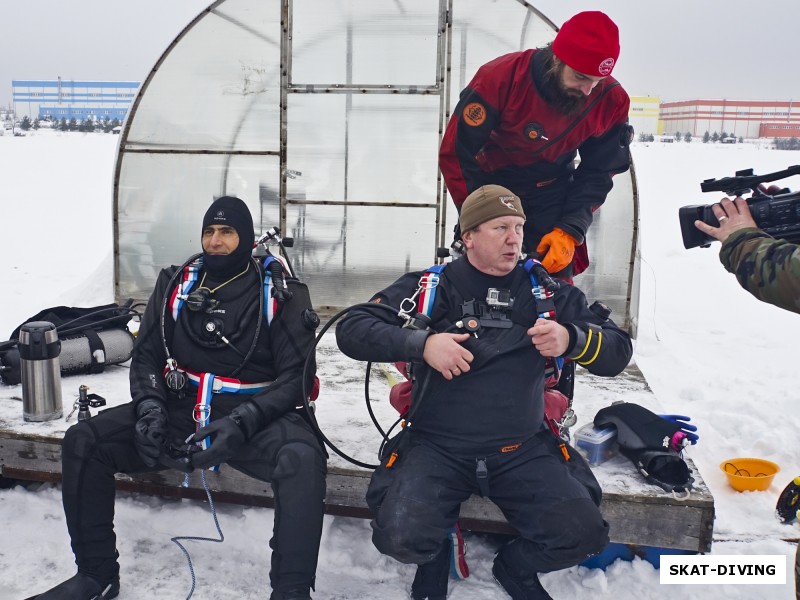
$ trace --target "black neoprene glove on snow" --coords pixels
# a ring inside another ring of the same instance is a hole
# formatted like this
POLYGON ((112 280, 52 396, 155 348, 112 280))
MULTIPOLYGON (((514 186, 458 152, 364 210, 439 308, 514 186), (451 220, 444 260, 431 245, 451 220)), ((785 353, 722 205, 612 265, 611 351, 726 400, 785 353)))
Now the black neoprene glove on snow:
POLYGON ((137 452, 145 464, 149 467, 156 467, 159 457, 164 453, 168 440, 168 419, 165 405, 158 399, 146 399, 139 403, 136 410, 138 419, 135 425, 134 442, 137 452))
POLYGON ((208 437, 212 440, 209 448, 196 453, 192 457, 192 463, 195 468, 203 469, 226 462, 235 455, 239 448, 260 428, 263 418, 257 407, 251 402, 246 402, 235 408, 230 415, 209 424, 197 430, 194 436, 194 441, 199 442, 208 437))

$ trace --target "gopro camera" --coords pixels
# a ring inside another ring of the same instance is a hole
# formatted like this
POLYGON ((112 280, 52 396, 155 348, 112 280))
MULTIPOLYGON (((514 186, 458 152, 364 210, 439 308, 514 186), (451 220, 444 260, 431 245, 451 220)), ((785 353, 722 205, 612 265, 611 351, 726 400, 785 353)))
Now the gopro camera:
POLYGON ((486 301, 489 307, 507 310, 511 308, 513 304, 513 300, 510 296, 510 290, 506 289, 490 288, 487 293, 486 301))

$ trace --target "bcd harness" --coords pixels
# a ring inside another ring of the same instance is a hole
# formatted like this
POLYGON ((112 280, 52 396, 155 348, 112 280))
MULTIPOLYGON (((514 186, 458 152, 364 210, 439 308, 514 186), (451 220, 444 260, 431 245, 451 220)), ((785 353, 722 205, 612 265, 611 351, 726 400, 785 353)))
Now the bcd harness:
MULTIPOLYGON (((197 393, 193 416, 198 429, 205 426, 210 422, 213 393, 223 393, 256 394, 267 389, 272 382, 244 382, 234 377, 226 377, 207 372, 195 372, 179 366, 170 353, 165 338, 164 345, 168 356, 164 370, 165 380, 169 388, 176 391, 182 389, 187 382, 197 387, 197 393)), ((262 267, 255 258, 251 259, 263 277, 263 294, 260 299, 259 321, 251 347, 234 373, 238 373, 246 364, 255 348, 262 324, 269 326, 279 310, 281 303, 292 295, 287 289, 283 274, 285 267, 278 257, 268 254, 264 259, 262 267)), ((181 280, 174 288, 169 297, 167 307, 173 320, 177 323, 179 315, 187 301, 192 302, 191 294, 203 265, 202 255, 195 255, 176 272, 174 279, 182 272, 181 280)), ((204 450, 211 446, 211 439, 207 437, 199 443, 204 450)), ((223 342, 229 343, 220 333, 219 335, 223 342)), ((220 470, 218 465, 210 469, 216 471, 220 470)))
MULTIPOLYGON (((564 357, 545 358, 545 422, 557 436, 567 439, 569 427, 575 424, 576 416, 572 407, 572 396, 566 396, 554 388, 560 379, 564 364, 564 357)), ((404 300, 400 307, 401 316, 407 320, 406 326, 423 328, 431 325, 430 318, 434 305, 441 276, 448 263, 443 263, 429 268, 420 279, 418 289, 412 297, 404 300), (417 323, 412 315, 415 307, 424 318, 424 323, 417 323)), ((555 321, 556 312, 554 299, 554 290, 560 286, 551 279, 540 262, 534 259, 527 259, 521 266, 529 276, 537 317, 555 321)), ((489 314, 485 315, 475 301, 464 304, 470 314, 465 314, 455 326, 475 335, 482 326, 507 328, 513 326, 510 320, 492 320, 492 303, 497 306, 503 306, 502 291, 497 290, 498 294, 490 301, 489 314)), ((396 409, 402 413, 402 404, 397 399, 401 393, 406 392, 410 398, 410 384, 404 390, 398 389, 393 395, 392 402, 396 409)), ((588 339, 586 346, 576 360, 583 358, 591 343, 588 339)), ((579 364, 587 364, 596 358, 596 354, 588 360, 579 364)), ((594 332, 590 329, 589 336, 594 332)))

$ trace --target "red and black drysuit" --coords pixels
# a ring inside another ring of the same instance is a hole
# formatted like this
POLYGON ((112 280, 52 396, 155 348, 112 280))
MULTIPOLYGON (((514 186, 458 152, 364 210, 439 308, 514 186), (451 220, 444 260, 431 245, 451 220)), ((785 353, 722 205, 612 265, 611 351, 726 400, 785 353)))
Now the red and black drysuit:
MULTIPOLYGON (((388 456, 373 474, 366 499, 373 513, 373 542, 380 551, 404 563, 426 564, 434 559, 458 517, 461 504, 472 494, 484 495, 497 504, 520 535, 497 555, 513 572, 544 572, 569 567, 602 550, 608 541, 608 527, 599 511, 601 491, 586 462, 570 446, 568 463, 558 445, 563 441, 542 425, 545 359, 536 349, 527 333, 541 309, 532 295, 529 276, 521 266, 505 276, 492 276, 475 269, 465 256, 450 263, 440 277, 430 317, 433 331, 405 329, 387 312, 361 308, 352 310, 336 329, 338 347, 353 359, 378 362, 411 361, 415 375, 412 423, 405 428, 396 461, 387 469, 388 456), (449 381, 422 360, 426 338, 434 332, 460 332, 452 325, 462 318, 462 305, 470 300, 484 301, 489 288, 508 289, 514 301, 505 327, 483 327, 463 345, 474 355, 469 371, 449 381)), ((573 357, 595 375, 615 376, 626 367, 632 354, 631 338, 616 325, 591 311, 581 290, 566 284, 553 296, 557 318, 570 332, 570 344, 565 356, 573 357)), ((416 291, 422 272, 407 274, 372 298, 384 305, 398 307, 416 291)))
POLYGON ((439 157, 439 166, 458 211, 470 192, 486 184, 496 184, 506 187, 520 197, 526 214, 524 245, 528 253, 535 252, 541 237, 558 227, 582 243, 592 219, 592 210, 604 202, 613 185, 611 176, 629 169, 630 128, 627 124, 630 97, 612 76, 601 80, 586 99, 585 108, 576 115, 566 116, 543 96, 545 64, 545 54, 535 49, 502 56, 482 66, 462 93, 444 134, 439 157), (576 169, 574 162, 579 153, 580 163, 576 169))
MULTIPOLYGON (((248 273, 218 289, 212 297, 220 303, 213 311, 194 311, 184 305, 175 321, 169 313, 164 320, 166 344, 179 365, 186 370, 236 378, 244 382, 272 382, 267 389, 252 395, 236 393, 214 393, 211 405, 211 422, 219 421, 248 402, 256 408, 252 434, 226 464, 256 479, 271 482, 276 500, 270 578, 274 590, 313 586, 322 526, 326 468, 324 451, 301 410, 303 361, 314 340, 313 328, 304 324, 303 314, 312 307, 306 286, 292 279, 287 283, 294 296, 283 304, 269 326, 265 317, 251 358, 243 365, 242 356, 206 329, 207 320, 215 318, 217 328, 243 354, 254 344, 264 282, 259 268, 251 261, 248 273)), ((196 429, 193 413, 198 388, 190 384, 180 391, 173 391, 165 384, 164 371, 167 357, 160 329, 164 298, 172 293, 179 280, 172 277, 177 267, 162 270, 143 316, 130 367, 131 402, 99 413, 89 420, 79 422, 68 430, 63 441, 63 501, 72 545, 79 571, 103 583, 117 577, 116 542, 113 525, 115 492, 114 474, 162 470, 164 466, 147 467, 134 446, 138 404, 157 399, 167 410, 170 441, 179 446, 196 429)), ((210 290, 224 282, 208 274, 203 283, 210 290)))

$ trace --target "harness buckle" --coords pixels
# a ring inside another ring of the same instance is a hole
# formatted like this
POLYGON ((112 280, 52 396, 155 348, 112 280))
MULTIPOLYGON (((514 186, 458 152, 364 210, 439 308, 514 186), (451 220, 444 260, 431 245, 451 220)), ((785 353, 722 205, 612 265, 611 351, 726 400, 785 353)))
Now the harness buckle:
POLYGON ((202 405, 198 404, 194 406, 193 416, 193 420, 197 423, 202 423, 208 420, 210 416, 211 411, 211 407, 207 405, 202 405))

